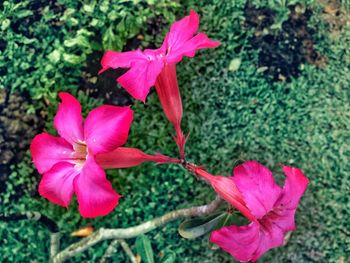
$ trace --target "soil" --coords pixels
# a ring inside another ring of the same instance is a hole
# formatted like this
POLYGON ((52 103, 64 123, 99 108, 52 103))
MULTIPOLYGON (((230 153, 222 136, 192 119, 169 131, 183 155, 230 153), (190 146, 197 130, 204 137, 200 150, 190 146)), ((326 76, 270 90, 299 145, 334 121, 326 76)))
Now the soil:
POLYGON ((345 27, 349 27, 350 25, 350 8, 349 6, 348 10, 342 9, 342 7, 340 1, 334 0, 318 0, 318 1, 323 7, 323 19, 328 23, 329 27, 330 35, 329 35, 331 39, 337 40, 338 37, 344 28, 345 27))
POLYGON ((254 35, 250 39, 251 48, 255 50, 259 50, 258 67, 265 75, 269 80, 276 81, 288 81, 299 76, 301 72, 302 64, 309 63, 320 67, 324 67, 327 59, 314 49, 314 45, 313 36, 315 31, 307 25, 312 15, 311 9, 296 5, 289 8, 289 15, 287 20, 283 22, 280 29, 271 27, 276 23, 277 12, 269 8, 257 8, 248 3, 245 9, 245 28, 254 30, 254 35))
POLYGON ((14 93, 10 94, 5 89, 1 89, 0 92, 0 193, 4 191, 6 186, 5 182, 10 172, 10 166, 17 163, 22 159, 25 152, 27 151, 31 141, 34 136, 44 128, 44 120, 39 113, 29 114, 26 112, 31 102, 30 97, 25 94, 14 93))
MULTIPOLYGON (((98 76, 98 72, 101 68, 100 62, 104 53, 100 52, 93 52, 87 60, 87 64, 83 74, 81 90, 90 96, 102 99, 105 104, 124 106, 133 104, 133 100, 126 90, 119 85, 116 80, 128 70, 126 69, 109 69, 98 76)), ((143 49, 147 48, 154 49, 158 48, 156 44, 156 37, 162 33, 162 30, 166 24, 163 16, 159 15, 147 21, 147 25, 143 31, 135 37, 128 40, 123 51, 129 51, 139 49, 137 48, 143 49), (147 47, 141 47, 144 39, 144 35, 153 36, 147 47)))
POLYGON ((117 82, 116 79, 123 74, 126 70, 122 69, 114 70, 111 69, 106 71, 99 75, 98 76, 98 72, 101 68, 100 63, 103 53, 95 52, 88 58, 87 65, 85 69, 81 83, 80 89, 89 96, 102 99, 105 104, 115 105, 122 106, 131 105, 132 101, 131 97, 126 91, 126 90, 120 87, 117 82))

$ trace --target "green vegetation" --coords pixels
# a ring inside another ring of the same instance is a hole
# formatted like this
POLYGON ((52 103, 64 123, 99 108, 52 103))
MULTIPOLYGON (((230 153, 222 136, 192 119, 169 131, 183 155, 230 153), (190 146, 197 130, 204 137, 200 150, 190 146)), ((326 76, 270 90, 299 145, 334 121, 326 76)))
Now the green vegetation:
POLYGON ((56 1, 32 1, 28 0, 24 1, 11 0, 2 2, 0 18, 1 48, 0 66, 2 71, 0 75, 0 87, 15 90, 27 91, 35 99, 48 98, 52 99, 56 97, 56 93, 62 89, 74 91, 81 85, 81 79, 83 75, 83 68, 87 66, 87 58, 94 52, 101 52, 108 49, 121 51, 127 40, 136 36, 145 24, 147 20, 155 16, 162 14, 167 21, 173 21, 175 17, 173 12, 178 5, 168 0, 161 0, 155 5, 153 0, 142 1, 138 0, 133 1, 129 0, 75 1, 62 0, 56 1))
MULTIPOLYGON (((307 25, 317 30, 313 37, 315 50, 325 57, 325 65, 317 66, 305 62, 300 65, 300 75, 287 81, 274 82, 259 65, 259 49, 253 48, 251 42, 255 30, 244 27, 246 1, 187 0, 175 5, 172 0, 154 4, 150 1, 117 1, 113 4, 95 4, 83 5, 79 2, 61 1, 56 5, 43 6, 40 12, 28 0, 16 5, 13 1, 4 3, 0 23, 5 45, 0 54, 0 84, 7 89, 28 91, 37 102, 35 108, 46 107, 48 114, 48 130, 52 132, 52 119, 55 112, 56 92, 63 89, 75 93, 79 89, 86 62, 97 51, 112 47, 117 50, 129 39, 142 32, 147 20, 164 12, 167 23, 188 13, 191 7, 201 15, 200 30, 223 43, 217 49, 198 52, 196 59, 184 59, 177 68, 184 106, 183 130, 191 132, 187 146, 188 160, 204 165, 214 174, 230 175, 233 167, 242 160, 255 159, 269 167, 282 185, 284 180, 279 163, 300 167, 310 179, 310 184, 296 215, 297 229, 291 236, 286 246, 271 251, 262 258, 260 262, 348 262, 350 250, 350 195, 350 103, 350 49, 350 30, 344 25, 335 29, 324 16, 320 4, 305 2, 314 11, 307 25), (51 102, 48 109, 42 101, 44 97, 51 102), (17 32, 10 26, 18 22, 17 32), (120 20, 129 28, 119 27, 120 20), (40 17, 33 21, 33 14, 40 17)), ((70 237, 69 233, 90 223, 95 227, 124 227, 137 224, 176 208, 186 207, 212 200, 215 195, 209 188, 182 169, 174 165, 157 166, 151 163, 132 168, 109 171, 109 176, 115 188, 123 197, 113 213, 103 218, 89 220, 79 217, 75 199, 68 211, 43 199, 34 191, 38 177, 27 156, 16 166, 7 181, 7 191, 1 195, 1 211, 40 211, 57 222, 65 235, 62 241, 62 248, 78 239, 70 237), (19 196, 15 194, 20 186, 24 189, 19 196)), ((127 146, 137 147, 149 153, 160 152, 173 156, 177 149, 171 138, 173 131, 161 110, 156 94, 151 93, 145 106, 138 102, 134 104, 135 119, 127 146)), ((180 262, 233 262, 224 251, 210 249, 206 237, 188 241, 179 236, 177 229, 180 222, 175 222, 148 234, 154 252, 154 261, 159 262, 162 254, 176 255, 180 262)), ((11 262, 21 262, 30 259, 45 262, 48 256, 48 231, 40 225, 25 221, 0 224, 0 235, 3 241, 0 250, 1 256, 11 262)), ((252 4, 257 7, 267 7, 278 11, 278 21, 271 30, 283 30, 280 25, 287 20, 289 3, 255 0, 252 4)), ((103 254, 110 242, 103 242, 77 257, 71 262, 96 262, 103 254)), ((84 99, 83 108, 87 110, 102 102, 84 99)), ((126 256, 118 251, 114 255, 113 262, 127 262, 126 256)), ((135 252, 137 247, 132 239, 129 243, 135 252)), ((157 44, 164 36, 160 34, 156 39, 157 44)), ((144 34, 147 43, 153 38, 144 34)), ((78 98, 83 101, 83 93, 78 98)))

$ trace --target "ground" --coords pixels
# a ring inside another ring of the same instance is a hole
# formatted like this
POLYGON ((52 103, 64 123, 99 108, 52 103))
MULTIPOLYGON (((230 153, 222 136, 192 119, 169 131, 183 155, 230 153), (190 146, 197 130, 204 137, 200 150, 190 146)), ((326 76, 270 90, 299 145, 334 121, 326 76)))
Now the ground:
MULTIPOLYGON (((222 43, 218 49, 201 51, 192 59, 184 59, 177 67, 180 88, 183 96, 184 112, 183 129, 191 133, 187 145, 189 160, 206 166, 214 174, 230 175, 233 167, 244 160, 254 159, 270 168, 282 186, 284 178, 278 164, 287 164, 301 168, 310 180, 310 185, 302 200, 296 216, 297 230, 293 233, 285 246, 272 250, 263 257, 259 262, 333 262, 340 263, 349 261, 350 235, 349 231, 350 149, 348 142, 350 138, 350 52, 349 15, 345 5, 332 1, 307 2, 286 6, 281 3, 267 4, 262 1, 240 2, 220 1, 180 1, 182 8, 177 10, 176 17, 184 16, 191 7, 201 15, 200 30, 222 43)), ((37 183, 39 177, 31 165, 29 155, 24 153, 23 161, 13 168, 7 179, 6 191, 1 195, 6 211, 40 210, 58 222, 64 234, 63 247, 77 239, 68 236, 70 232, 88 224, 98 227, 126 227, 142 222, 176 208, 200 204, 213 198, 214 194, 208 187, 177 166, 156 166, 148 163, 135 168, 112 171, 109 175, 114 187, 123 197, 115 212, 102 219, 87 220, 79 217, 75 200, 68 211, 52 204, 39 197, 32 179, 37 183), (26 187, 31 188, 17 196, 13 192, 26 187)), ((135 119, 127 145, 139 148, 149 153, 160 151, 165 154, 174 155, 177 150, 170 136, 173 132, 162 113, 156 94, 152 91, 145 104, 134 102, 135 119)), ((178 262, 233 262, 232 258, 220 250, 211 250, 206 237, 188 241, 179 237, 177 229, 180 222, 174 222, 160 230, 149 233, 156 256, 168 250, 176 252, 178 262)), ((5 245, 0 248, 1 253, 14 262, 29 258, 46 261, 48 248, 48 233, 43 227, 27 222, 0 224, 0 235, 5 237, 5 245)), ((91 53, 82 75, 84 80, 78 86, 80 97, 87 93, 100 98, 93 103, 83 102, 86 109, 104 101, 114 104, 126 104, 132 100, 119 87, 115 91, 118 96, 113 97, 116 73, 109 72, 101 76, 96 75, 99 57, 102 53, 91 53)), ((140 39, 152 38, 148 45, 158 45, 165 33, 140 30, 136 37, 129 40, 127 49, 138 45, 140 39)), ((100 258, 108 245, 107 241, 76 258, 71 262, 94 262, 100 258)), ((47 111, 46 121, 50 123, 58 100, 52 98, 47 111)), ((160 17, 149 22, 152 26, 157 23, 167 28, 167 24, 160 17)), ((126 262, 123 253, 116 253, 114 261, 126 262)), ((47 124, 45 129, 52 132, 52 124, 47 124)))

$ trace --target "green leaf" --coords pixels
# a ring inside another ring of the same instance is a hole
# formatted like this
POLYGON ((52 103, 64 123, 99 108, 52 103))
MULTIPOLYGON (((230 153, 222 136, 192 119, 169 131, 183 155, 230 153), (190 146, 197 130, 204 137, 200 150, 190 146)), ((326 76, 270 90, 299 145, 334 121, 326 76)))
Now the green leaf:
POLYGON ((30 10, 20 10, 22 11, 18 11, 16 14, 17 19, 18 18, 22 18, 33 15, 33 12, 30 10))
POLYGON ((169 250, 169 252, 168 250, 162 258, 160 262, 163 263, 174 263, 176 260, 176 253, 172 251, 169 250))
POLYGON ((233 59, 232 59, 229 65, 229 71, 237 71, 240 67, 241 63, 241 59, 239 58, 235 58, 233 59))
POLYGON ((225 216, 221 218, 220 219, 214 229, 215 230, 217 230, 223 227, 231 225, 236 225, 240 226, 243 225, 247 225, 248 223, 247 219, 241 215, 237 213, 224 213, 225 216))
POLYGON ((142 262, 147 263, 154 263, 154 258, 153 251, 150 240, 149 239, 146 235, 141 235, 137 237, 136 242, 136 247, 137 253, 141 256, 142 262))
POLYGON ((59 62, 61 55, 59 51, 57 50, 55 50, 49 54, 48 57, 49 61, 53 62, 51 63, 55 63, 59 62))
POLYGON ((11 22, 9 19, 4 19, 1 24, 1 30, 4 31, 10 26, 11 22))
POLYGON ((63 54, 63 57, 64 61, 65 61, 69 63, 74 64, 74 65, 82 63, 85 59, 85 57, 84 56, 80 56, 72 54, 63 54))
POLYGON ((96 3, 90 3, 92 4, 87 4, 83 5, 83 10, 88 13, 93 13, 95 6, 96 3))
POLYGON ((178 231, 181 236, 187 239, 194 239, 203 235, 211 231, 220 221, 221 219, 225 217, 226 213, 222 213, 218 214, 217 213, 213 215, 212 215, 202 218, 198 218, 184 221, 184 222, 180 224, 178 231))

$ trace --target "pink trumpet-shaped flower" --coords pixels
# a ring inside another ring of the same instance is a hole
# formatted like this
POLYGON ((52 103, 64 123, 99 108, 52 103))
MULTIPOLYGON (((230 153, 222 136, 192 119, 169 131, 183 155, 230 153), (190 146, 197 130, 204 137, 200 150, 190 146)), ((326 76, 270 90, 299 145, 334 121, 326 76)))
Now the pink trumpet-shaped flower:
MULTIPOLYGON (((309 182, 300 169, 287 166, 283 166, 283 170, 287 178, 283 190, 275 183, 271 172, 265 167, 255 161, 248 161, 234 169, 234 175, 232 179, 236 188, 240 193, 246 206, 255 217, 249 225, 245 226, 227 226, 211 233, 210 241, 216 244, 229 253, 236 259, 242 262, 255 261, 267 251, 272 248, 283 245, 284 237, 287 232, 295 230, 294 216, 300 199, 304 192, 309 182)), ((233 191, 229 189, 223 190, 227 187, 231 187, 230 183, 226 185, 222 184, 219 192, 233 191)), ((234 195, 226 195, 226 200, 231 203, 234 203, 234 195)))
POLYGON ((139 50, 134 51, 122 52, 106 51, 101 62, 102 67, 100 73, 110 68, 130 68, 126 73, 116 80, 134 97, 144 102, 152 86, 155 85, 157 93, 166 116, 175 128, 176 134, 175 139, 179 149, 181 159, 185 160, 185 145, 186 139, 181 129, 181 122, 183 110, 181 98, 176 76, 176 65, 184 56, 193 57, 198 49, 217 47, 220 43, 209 39, 205 34, 201 33, 194 35, 197 32, 199 24, 199 16, 195 11, 191 10, 189 15, 178 21, 173 24, 161 47, 155 50, 147 49, 143 52, 139 50))
POLYGON ((59 94, 62 102, 54 119, 54 125, 60 136, 61 137, 55 137, 45 133, 40 134, 35 137, 32 142, 30 148, 34 164, 38 170, 43 176, 39 186, 39 194, 54 203, 63 206, 68 207, 73 194, 76 193, 79 206, 79 211, 82 216, 91 218, 99 216, 103 216, 111 212, 118 203, 120 196, 113 189, 111 184, 107 179, 104 170, 96 161, 96 155, 111 152, 126 142, 133 117, 133 111, 128 107, 107 106, 107 105, 96 108, 89 113, 83 125, 83 118, 81 114, 81 107, 79 103, 72 95, 63 92, 59 94))
POLYGON ((126 73, 116 80, 135 98, 144 101, 150 89, 156 82, 158 76, 162 71, 165 65, 178 63, 184 56, 193 57, 198 49, 218 47, 220 43, 209 39, 206 35, 200 32, 194 35, 197 32, 199 24, 199 16, 195 11, 191 10, 189 15, 178 21, 173 24, 162 45, 158 50, 147 49, 143 51, 138 50, 134 51, 122 52, 106 51, 101 62, 102 67, 100 73, 110 68, 130 68, 126 73))

